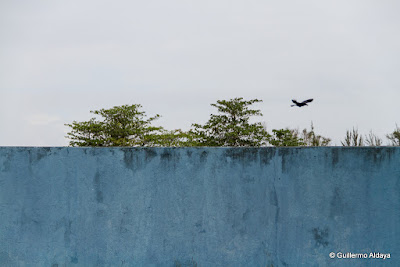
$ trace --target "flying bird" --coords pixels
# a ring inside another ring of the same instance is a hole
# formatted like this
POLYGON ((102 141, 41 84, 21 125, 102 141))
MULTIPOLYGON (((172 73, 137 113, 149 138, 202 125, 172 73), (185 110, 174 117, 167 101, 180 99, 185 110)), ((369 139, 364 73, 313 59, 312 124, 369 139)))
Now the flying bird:
POLYGON ((306 106, 307 104, 308 103, 313 101, 313 99, 309 99, 302 102, 297 102, 297 101, 293 99, 292 102, 296 105, 291 105, 291 107, 295 106, 302 107, 302 106, 306 106))

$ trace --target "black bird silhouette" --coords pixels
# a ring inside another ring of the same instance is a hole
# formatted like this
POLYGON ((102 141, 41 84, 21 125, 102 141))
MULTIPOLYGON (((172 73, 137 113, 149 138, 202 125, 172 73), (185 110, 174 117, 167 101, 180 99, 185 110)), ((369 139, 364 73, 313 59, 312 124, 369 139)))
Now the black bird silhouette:
POLYGON ((292 107, 294 106, 303 107, 301 106, 306 106, 307 104, 308 103, 313 101, 313 99, 309 99, 302 102, 300 102, 300 103, 293 99, 292 102, 296 105, 291 105, 292 107))

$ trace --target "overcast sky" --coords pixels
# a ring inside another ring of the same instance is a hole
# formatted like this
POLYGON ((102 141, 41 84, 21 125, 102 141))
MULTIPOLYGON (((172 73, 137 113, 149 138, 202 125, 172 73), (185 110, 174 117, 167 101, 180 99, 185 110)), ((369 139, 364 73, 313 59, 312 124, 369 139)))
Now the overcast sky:
POLYGON ((192 1, 188 0, 110 1, 93 0, 33 1, 0 1, 0 146, 65 146, 69 144, 65 136, 69 129, 63 124, 91 119, 89 111, 127 104, 141 104, 149 117, 159 113, 162 117, 155 123, 168 129, 189 129, 192 123, 205 123, 215 110, 210 104, 222 99, 241 97, 248 99, 258 98, 264 101, 255 105, 265 115, 256 119, 265 123, 268 130, 287 127, 304 129, 313 122, 317 133, 333 139, 332 145, 339 145, 347 130, 356 127, 365 135, 371 130, 382 138, 400 124, 400 34, 400 0, 279 1, 255 0, 210 0, 192 1), (303 108, 290 108, 292 98, 299 100, 314 98, 314 102, 303 108))

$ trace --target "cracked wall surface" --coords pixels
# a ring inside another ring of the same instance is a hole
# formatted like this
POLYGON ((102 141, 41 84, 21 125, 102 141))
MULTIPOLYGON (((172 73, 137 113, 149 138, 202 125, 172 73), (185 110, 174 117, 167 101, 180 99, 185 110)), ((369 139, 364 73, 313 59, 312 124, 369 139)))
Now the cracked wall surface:
POLYGON ((194 266, 308 266, 376 266, 382 264, 400 267, 400 148, 393 147, 361 148, 336 147, 302 148, 114 148, 0 147, 0 266, 194 266), (329 252, 358 253, 391 253, 391 259, 330 259, 329 252))

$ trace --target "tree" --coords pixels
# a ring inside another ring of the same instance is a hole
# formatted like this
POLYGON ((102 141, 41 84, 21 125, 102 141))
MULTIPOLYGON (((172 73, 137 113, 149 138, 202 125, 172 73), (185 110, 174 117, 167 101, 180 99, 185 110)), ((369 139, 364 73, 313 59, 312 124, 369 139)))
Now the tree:
POLYGON ((391 133, 386 135, 386 137, 390 140, 391 144, 391 145, 396 146, 400 146, 400 129, 396 124, 396 126, 395 130, 391 133))
POLYGON ((96 118, 92 118, 88 121, 80 122, 73 121, 73 124, 64 124, 72 128, 71 132, 67 133, 67 138, 71 139, 70 144, 72 146, 152 146, 156 138, 153 136, 158 134, 163 128, 150 126, 153 121, 160 117, 158 114, 156 116, 145 119, 145 112, 140 111, 141 105, 139 104, 134 104, 132 105, 114 106, 113 108, 96 110, 90 112, 103 118, 103 120, 97 120, 96 118))
POLYGON ((268 139, 269 143, 274 146, 304 146, 305 144, 302 138, 298 137, 298 131, 294 130, 291 130, 287 128, 285 129, 274 129, 272 130, 272 134, 268 139))
POLYGON ((303 141, 305 146, 328 146, 332 139, 324 137, 320 135, 315 134, 313 123, 311 121, 311 129, 309 132, 307 129, 303 129, 301 136, 301 138, 303 141))
POLYGON ((382 139, 380 138, 372 132, 372 129, 369 134, 365 136, 365 144, 368 146, 381 146, 382 144, 382 139))
POLYGON ((184 147, 195 146, 197 143, 192 139, 194 139, 194 135, 190 132, 186 132, 179 129, 173 130, 169 130, 161 129, 159 133, 159 134, 152 135, 151 140, 151 142, 150 142, 152 146, 161 147, 184 147))
POLYGON ((234 147, 248 147, 266 145, 268 136, 268 134, 260 122, 256 123, 250 123, 249 121, 252 116, 262 116, 261 110, 249 109, 249 106, 255 103, 262 102, 262 100, 254 99, 246 101, 241 97, 228 100, 218 100, 217 103, 210 105, 217 108, 219 113, 218 115, 211 114, 207 123, 203 125, 197 124, 192 124, 192 129, 188 132, 193 138, 191 141, 190 145, 197 146, 211 146, 234 147))
POLYGON ((344 140, 344 141, 341 142, 343 146, 364 146, 364 142, 362 136, 358 133, 358 129, 354 129, 354 127, 352 131, 347 130, 346 132, 346 136, 344 140))
POLYGON ((290 128, 282 129, 276 129, 272 130, 273 134, 269 138, 269 143, 274 146, 326 146, 330 144, 331 139, 322 136, 315 133, 313 123, 311 123, 311 130, 303 129, 302 133, 297 129, 288 129, 290 128))

